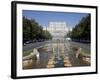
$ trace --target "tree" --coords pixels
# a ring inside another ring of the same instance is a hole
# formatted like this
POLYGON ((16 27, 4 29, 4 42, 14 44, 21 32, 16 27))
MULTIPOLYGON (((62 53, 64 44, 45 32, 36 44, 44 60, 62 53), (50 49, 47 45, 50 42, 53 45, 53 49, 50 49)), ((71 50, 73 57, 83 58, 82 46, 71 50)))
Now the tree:
POLYGON ((87 16, 82 18, 78 24, 74 27, 71 33, 71 36, 69 36, 73 39, 82 40, 89 40, 89 42, 91 38, 89 37, 91 37, 90 32, 91 34, 91 26, 90 22, 91 18, 90 20, 91 16, 89 13, 87 16))
POLYGON ((51 39, 52 38, 51 34, 47 31, 43 30, 42 26, 40 26, 34 19, 30 19, 32 20, 25 18, 27 17, 23 17, 23 43, 27 41, 37 39, 37 40, 42 39, 51 39))

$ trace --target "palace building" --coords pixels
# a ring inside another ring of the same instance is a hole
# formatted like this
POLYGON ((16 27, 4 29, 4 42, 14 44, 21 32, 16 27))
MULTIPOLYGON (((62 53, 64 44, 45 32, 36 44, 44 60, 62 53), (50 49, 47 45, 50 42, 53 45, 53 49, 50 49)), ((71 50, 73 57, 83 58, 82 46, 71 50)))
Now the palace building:
POLYGON ((59 39, 64 39, 64 37, 68 32, 70 30, 66 23, 67 22, 49 22, 49 26, 43 29, 49 31, 51 34, 54 40, 59 39))

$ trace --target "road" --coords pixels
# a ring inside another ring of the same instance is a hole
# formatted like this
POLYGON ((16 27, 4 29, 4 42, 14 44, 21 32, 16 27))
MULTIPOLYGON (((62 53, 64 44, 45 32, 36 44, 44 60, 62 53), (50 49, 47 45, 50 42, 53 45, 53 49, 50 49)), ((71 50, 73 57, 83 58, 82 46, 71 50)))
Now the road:
POLYGON ((23 46, 23 51, 27 51, 32 49, 38 47, 42 46, 48 43, 49 43, 49 41, 45 41, 43 42, 38 42, 26 44, 27 45, 23 46))
MULTIPOLYGON (((39 42, 27 44, 24 46, 23 47, 23 51, 27 51, 37 47, 42 46, 52 41, 45 41, 43 42, 39 42)), ((90 50, 90 44, 81 43, 77 42, 70 41, 69 44, 74 47, 80 47, 87 50, 90 50)))
POLYGON ((90 50, 90 44, 83 43, 77 42, 72 42, 71 40, 70 44, 71 46, 76 47, 80 47, 86 50, 90 50))

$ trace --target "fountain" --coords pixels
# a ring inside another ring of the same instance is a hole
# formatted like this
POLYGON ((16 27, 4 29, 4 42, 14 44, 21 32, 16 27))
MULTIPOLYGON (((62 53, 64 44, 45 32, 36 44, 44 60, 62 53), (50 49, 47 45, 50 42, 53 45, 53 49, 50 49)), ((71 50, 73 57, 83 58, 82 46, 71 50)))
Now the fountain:
POLYGON ((78 58, 81 51, 82 51, 82 47, 81 49, 80 47, 76 53, 76 58, 78 58))
POLYGON ((32 56, 36 56, 37 61, 38 63, 40 58, 39 57, 39 53, 37 49, 35 48, 34 48, 32 53, 29 54, 32 56))
POLYGON ((60 55, 60 41, 61 40, 57 39, 57 59, 60 60, 61 60, 60 55))

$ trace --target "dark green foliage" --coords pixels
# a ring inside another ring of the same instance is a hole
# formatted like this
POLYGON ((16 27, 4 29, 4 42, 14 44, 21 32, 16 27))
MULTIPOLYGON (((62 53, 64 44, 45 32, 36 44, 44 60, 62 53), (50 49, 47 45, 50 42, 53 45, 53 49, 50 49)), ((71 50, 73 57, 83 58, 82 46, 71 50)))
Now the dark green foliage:
POLYGON ((28 19, 25 17, 23 17, 23 42, 29 41, 32 40, 47 39, 51 39, 52 38, 51 34, 47 31, 43 30, 43 29, 36 21, 32 19, 33 20, 28 19))
POLYGON ((87 16, 82 18, 78 24, 73 28, 72 32, 70 32, 70 37, 73 39, 82 40, 86 40, 90 41, 91 37, 90 33, 91 35, 91 20, 90 22, 91 18, 90 20, 91 16, 90 14, 88 15, 87 16))

